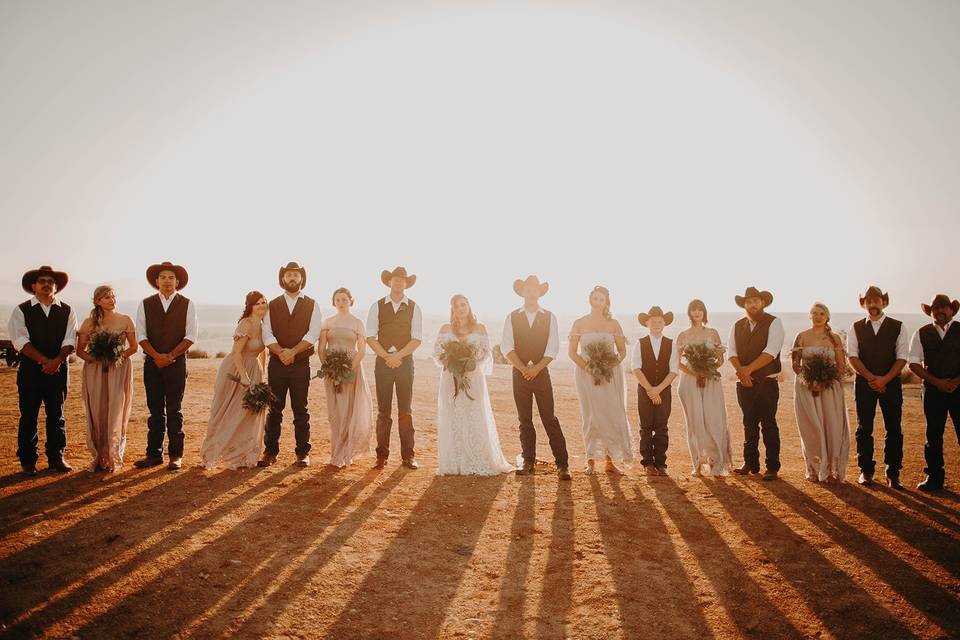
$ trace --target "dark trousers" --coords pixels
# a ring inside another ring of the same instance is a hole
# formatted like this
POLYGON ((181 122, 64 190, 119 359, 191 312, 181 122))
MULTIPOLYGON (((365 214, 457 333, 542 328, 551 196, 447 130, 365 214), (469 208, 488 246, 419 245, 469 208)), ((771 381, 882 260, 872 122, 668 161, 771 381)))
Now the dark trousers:
POLYGON ((760 380, 753 380, 753 387, 745 387, 737 382, 737 398, 743 414, 744 437, 743 452, 745 465, 755 472, 759 472, 759 443, 761 431, 765 450, 765 464, 767 470, 777 472, 780 468, 780 437, 776 416, 779 397, 779 384, 774 378, 764 378, 760 380))
POLYGON ((398 414, 398 426, 401 448, 401 457, 404 461, 415 457, 415 433, 412 416, 412 406, 414 371, 413 357, 407 356, 398 368, 390 369, 384 360, 378 357, 375 363, 375 381, 378 410, 376 429, 377 442, 376 457, 385 459, 389 458, 392 421, 391 417, 394 389, 396 391, 398 414))
POLYGON ((23 467, 35 466, 38 456, 38 421, 40 407, 42 403, 45 411, 45 451, 48 462, 52 465, 62 460, 64 450, 66 446, 66 431, 63 406, 66 397, 68 382, 68 367, 65 362, 55 375, 47 375, 42 372, 40 365, 26 361, 25 356, 17 373, 20 418, 18 428, 18 444, 17 455, 23 467))
POLYGON ((309 358, 304 357, 296 360, 290 365, 284 365, 278 358, 271 356, 268 365, 268 382, 277 399, 276 403, 270 406, 265 426, 264 443, 265 453, 274 456, 279 455, 281 428, 284 408, 288 393, 293 417, 295 444, 295 452, 298 457, 306 456, 311 449, 310 434, 310 418, 308 408, 308 395, 310 383, 310 369, 309 358))
POLYGON ((146 457, 151 458, 162 458, 164 437, 168 437, 168 455, 172 458, 182 457, 184 442, 182 404, 187 376, 186 357, 179 358, 172 364, 164 368, 158 368, 151 358, 145 356, 144 361, 143 375, 146 398, 149 412, 146 457))
POLYGON ((514 397, 518 412, 519 426, 522 454, 525 463, 534 464, 536 460, 536 432, 533 422, 533 401, 535 397, 540 418, 548 437, 550 447, 558 467, 568 467, 568 454, 565 440, 560 423, 554 412, 554 398, 552 384, 548 369, 544 368, 537 377, 530 381, 526 380, 518 370, 514 367, 512 380, 514 397))
POLYGON ((666 466, 667 449, 669 444, 668 429, 668 422, 671 411, 672 391, 670 385, 660 393, 661 405, 654 405, 644 389, 638 383, 638 410, 640 426, 640 444, 641 466, 666 466))
POLYGON ((951 419, 959 442, 960 440, 960 388, 949 394, 944 393, 936 388, 924 383, 923 388, 923 405, 926 422, 926 441, 924 447, 924 454, 926 465, 925 472, 933 479, 941 483, 944 479, 943 439, 948 415, 951 419))
POLYGON ((873 474, 875 470, 873 433, 877 404, 879 403, 883 418, 885 431, 884 448, 884 461, 888 475, 898 476, 902 467, 903 453, 903 436, 901 424, 903 397, 901 380, 897 377, 888 384, 884 393, 879 393, 873 390, 865 378, 857 375, 855 383, 855 399, 857 419, 856 437, 858 466, 864 473, 873 474))

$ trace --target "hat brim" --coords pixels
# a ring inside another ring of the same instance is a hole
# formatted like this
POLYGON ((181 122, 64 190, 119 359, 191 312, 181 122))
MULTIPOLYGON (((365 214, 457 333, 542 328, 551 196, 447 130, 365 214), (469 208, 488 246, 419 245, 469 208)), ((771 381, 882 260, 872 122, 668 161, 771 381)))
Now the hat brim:
MULTIPOLYGON (((773 301, 773 295, 768 291, 761 291, 759 296, 763 302, 764 307, 770 306, 773 301)), ((744 308, 747 297, 736 295, 735 298, 735 302, 739 307, 744 308)))
MULTIPOLYGON (((381 272, 381 281, 385 286, 390 287, 390 280, 394 277, 394 273, 386 270, 381 272)), ((405 288, 411 288, 415 283, 417 279, 417 275, 408 275, 406 276, 400 276, 405 278, 406 281, 405 288)))
POLYGON ((647 324, 650 318, 655 317, 663 317, 665 326, 669 326, 673 322, 674 318, 673 312, 668 312, 661 315, 652 316, 645 313, 639 313, 637 317, 638 321, 642 326, 647 327, 647 324))
POLYGON ((26 272, 22 278, 22 288, 27 293, 33 294, 32 286, 41 275, 48 275, 54 278, 58 292, 62 291, 67 285, 69 281, 69 275, 65 272, 42 269, 37 269, 26 272))
POLYGON ((158 264, 149 266, 146 272, 146 278, 149 284, 155 289, 160 290, 156 283, 159 274, 163 271, 173 271, 178 281, 177 291, 181 290, 185 288, 189 280, 189 275, 186 269, 179 265, 164 265, 158 264))
MULTIPOLYGON (((929 305, 922 302, 920 306, 923 313, 928 316, 932 316, 933 305, 929 305)), ((952 309, 955 316, 960 310, 960 301, 954 300, 949 305, 952 309)))
POLYGON ((305 288, 307 280, 306 270, 302 267, 294 269, 285 267, 281 267, 279 271, 278 277, 278 281, 281 288, 284 288, 283 277, 287 271, 298 271, 301 275, 302 280, 301 283, 301 289, 305 288))
MULTIPOLYGON (((883 301, 884 305, 889 305, 889 295, 886 293, 881 294, 881 298, 883 301)), ((867 296, 859 296, 859 303, 862 309, 865 305, 865 301, 867 298, 867 296)))
MULTIPOLYGON (((527 282, 524 280, 516 280, 513 285, 513 289, 518 296, 523 297, 522 291, 524 286, 527 282)), ((549 283, 540 283, 539 286, 540 290, 539 297, 543 297, 549 289, 549 283)))

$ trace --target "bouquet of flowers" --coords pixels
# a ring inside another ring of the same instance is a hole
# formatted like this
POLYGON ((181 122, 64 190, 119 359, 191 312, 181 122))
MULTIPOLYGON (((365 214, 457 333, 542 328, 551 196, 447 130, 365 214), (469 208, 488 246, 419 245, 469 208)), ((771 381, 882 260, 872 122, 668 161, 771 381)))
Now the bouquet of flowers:
POLYGON ((688 367, 697 377, 697 386, 703 388, 707 379, 719 380, 721 376, 719 370, 723 363, 723 355, 725 350, 722 345, 714 345, 701 342, 685 344, 681 351, 681 355, 685 358, 688 367))
POLYGON ((454 399, 462 390, 469 399, 474 399, 470 394, 470 381, 466 374, 476 370, 481 355, 476 346, 454 339, 438 343, 436 349, 437 361, 442 365, 443 369, 451 373, 454 381, 454 399))
POLYGON ((124 337, 124 332, 119 332, 99 331, 91 335, 87 347, 88 353, 93 357, 95 361, 106 366, 110 366, 118 363, 122 360, 125 349, 123 345, 124 337))
POLYGON ((583 352, 587 365, 587 370, 593 378, 595 386, 611 381, 615 367, 619 366, 619 359, 617 354, 609 342, 598 340, 587 344, 583 346, 583 352))
POLYGON ((356 378, 356 372, 353 368, 353 361, 354 355, 345 350, 339 349, 327 349, 324 353, 324 361, 316 375, 317 378, 324 379, 330 379, 333 384, 334 392, 339 394, 342 390, 342 385, 354 382, 356 378))
MULTIPOLYGON (((243 408, 253 413, 261 413, 271 405, 277 402, 277 398, 267 383, 258 383, 249 386, 243 397, 242 402, 243 408)), ((227 378, 242 385, 240 377, 235 374, 229 374, 227 378)))
POLYGON ((821 390, 827 388, 837 381, 842 379, 843 374, 838 367, 835 358, 822 353, 814 353, 808 356, 803 357, 799 374, 802 382, 810 389, 813 396, 818 396, 821 390))

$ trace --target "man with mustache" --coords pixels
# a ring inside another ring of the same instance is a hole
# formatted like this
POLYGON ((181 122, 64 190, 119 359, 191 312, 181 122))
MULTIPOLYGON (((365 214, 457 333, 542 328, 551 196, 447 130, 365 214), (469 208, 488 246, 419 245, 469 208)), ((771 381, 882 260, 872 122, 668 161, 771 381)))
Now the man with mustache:
POLYGON ((872 485, 875 471, 873 430, 876 408, 879 402, 885 427, 884 460, 888 484, 894 488, 902 488, 899 478, 903 457, 903 437, 901 425, 903 397, 900 375, 909 355, 908 336, 903 323, 885 315, 884 309, 889 305, 889 296, 878 287, 871 285, 859 299, 861 307, 867 310, 869 316, 853 322, 847 336, 847 356, 856 373, 854 393, 857 417, 856 437, 858 462, 861 472, 858 481, 861 485, 872 485))
POLYGON ((17 453, 24 475, 35 475, 38 456, 38 415, 42 403, 46 414, 45 451, 49 468, 59 472, 69 472, 73 468, 63 457, 66 444, 66 430, 63 409, 68 383, 68 368, 65 362, 76 346, 77 320, 73 310, 66 304, 55 298, 56 293, 64 289, 69 279, 67 273, 56 271, 45 265, 23 274, 22 288, 34 296, 13 309, 8 326, 8 332, 14 347, 22 354, 17 375, 20 412, 17 453))
POLYGON ((776 415, 779 396, 778 376, 782 370, 780 356, 785 334, 781 320, 764 311, 773 301, 772 293, 748 287, 743 296, 735 296, 735 303, 746 311, 746 316, 734 324, 728 340, 729 361, 738 376, 737 397, 742 411, 745 437, 743 446, 744 464, 734 472, 741 475, 759 474, 759 440, 762 431, 765 454, 765 470, 762 480, 774 480, 778 477, 780 440, 776 415))
POLYGON ((925 467, 926 478, 918 484, 918 489, 925 492, 937 491, 943 488, 945 479, 943 449, 943 438, 948 414, 951 419, 960 442, 960 325, 953 319, 960 308, 960 301, 938 293, 930 305, 921 304, 922 313, 933 317, 934 322, 921 327, 912 337, 909 357, 910 369, 923 380, 923 406, 926 423, 926 442, 924 446, 925 467))

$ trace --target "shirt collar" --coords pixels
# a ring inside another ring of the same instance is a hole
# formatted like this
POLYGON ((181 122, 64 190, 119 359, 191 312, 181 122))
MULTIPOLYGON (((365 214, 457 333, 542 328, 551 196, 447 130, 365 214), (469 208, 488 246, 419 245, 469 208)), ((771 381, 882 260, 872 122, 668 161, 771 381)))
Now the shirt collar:
POLYGON ((298 300, 303 296, 303 294, 302 290, 296 293, 296 295, 292 296, 287 292, 285 291, 283 295, 289 300, 297 301, 298 300))
POLYGON ((176 290, 169 298, 165 296, 160 292, 158 290, 158 295, 162 302, 163 301, 164 301, 168 303, 172 301, 176 296, 178 292, 176 290))
MULTIPOLYGON (((538 306, 535 312, 534 311, 534 315, 537 315, 544 312, 543 308, 539 306, 538 306)), ((517 310, 524 313, 529 313, 527 310, 525 306, 522 306, 517 310)))
MULTIPOLYGON (((36 296, 32 296, 30 302, 31 302, 31 306, 35 306, 39 304, 42 304, 36 296)), ((54 299, 50 306, 62 304, 58 298, 54 298, 54 299)))
POLYGON ((881 323, 885 320, 886 316, 885 313, 882 313, 878 319, 874 320, 869 314, 866 317, 866 321, 871 322, 881 323))
POLYGON ((392 305, 400 306, 404 304, 409 304, 409 298, 404 294, 403 298, 397 303, 394 302, 390 295, 385 297, 386 302, 392 305))

